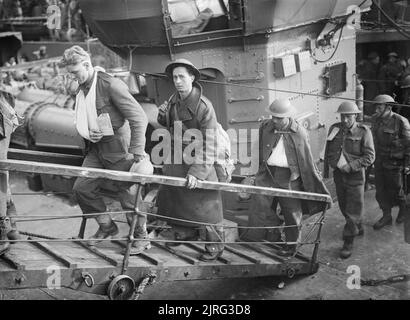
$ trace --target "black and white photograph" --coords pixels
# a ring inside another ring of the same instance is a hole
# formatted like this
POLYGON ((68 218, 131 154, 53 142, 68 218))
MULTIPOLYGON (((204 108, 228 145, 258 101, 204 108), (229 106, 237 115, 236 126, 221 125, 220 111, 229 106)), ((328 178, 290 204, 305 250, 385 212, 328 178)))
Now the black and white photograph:
POLYGON ((263 318, 266 301, 303 300, 410 300, 410 0, 0 0, 0 300, 27 301, 142 300, 139 304, 154 319, 209 318, 263 318))

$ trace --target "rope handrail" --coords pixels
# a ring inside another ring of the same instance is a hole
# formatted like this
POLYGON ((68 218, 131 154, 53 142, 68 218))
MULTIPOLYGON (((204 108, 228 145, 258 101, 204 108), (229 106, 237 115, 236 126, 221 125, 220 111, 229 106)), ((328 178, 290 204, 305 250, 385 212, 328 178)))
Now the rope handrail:
MULTIPOLYGON (((308 242, 304 243, 296 241, 278 241, 274 242, 260 241, 221 241, 181 240, 177 240, 159 239, 152 238, 147 239, 152 242, 165 243, 198 244, 257 244, 278 244, 301 245, 312 245, 317 243, 317 241, 308 242)), ((7 242, 15 243, 28 242, 54 242, 58 243, 65 242, 87 242, 91 240, 97 240, 102 242, 121 241, 127 241, 131 240, 127 237, 101 239, 93 238, 82 239, 78 238, 56 238, 48 237, 46 238, 32 239, 11 240, 0 240, 0 244, 7 242)), ((133 238, 132 241, 147 241, 146 238, 133 238)))
MULTIPOLYGON (((129 172, 92 168, 42 163, 30 161, 12 160, 0 160, 0 170, 19 171, 23 172, 48 174, 92 178, 103 178, 118 181, 131 182, 143 184, 153 183, 167 185, 177 187, 186 187, 186 178, 175 177, 160 175, 146 175, 129 172)), ((332 201, 329 195, 300 191, 296 191, 238 184, 232 183, 226 183, 207 181, 198 181, 198 189, 214 190, 232 192, 239 192, 255 194, 261 194, 270 196, 290 198, 323 202, 330 204, 332 201)))
MULTIPOLYGON (((295 227, 307 226, 320 224, 320 222, 312 222, 304 224, 303 223, 292 225, 270 226, 233 226, 221 224, 216 224, 190 220, 177 218, 153 213, 145 212, 138 210, 138 213, 159 218, 163 218, 168 220, 172 220, 180 222, 185 222, 191 224, 203 225, 210 226, 216 226, 226 228, 249 229, 279 229, 295 227)), ((105 212, 84 214, 64 216, 38 215, 25 215, 24 217, 18 216, 13 217, 13 220, 17 222, 31 222, 35 221, 56 220, 68 219, 77 218, 83 218, 89 215, 93 217, 97 216, 106 215, 110 215, 110 216, 122 214, 131 213, 135 214, 135 211, 130 211, 125 210, 123 211, 109 211, 105 212)))

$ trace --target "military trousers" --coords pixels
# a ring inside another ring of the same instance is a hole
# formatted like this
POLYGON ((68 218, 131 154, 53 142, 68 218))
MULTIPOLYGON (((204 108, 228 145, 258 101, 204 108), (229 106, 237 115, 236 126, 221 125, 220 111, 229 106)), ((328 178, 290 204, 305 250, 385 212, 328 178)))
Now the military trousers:
POLYGON ((356 236, 361 228, 362 219, 364 207, 364 195, 365 173, 364 168, 357 172, 345 173, 336 168, 333 173, 339 207, 346 221, 343 231, 343 239, 356 236))
POLYGON ((394 206, 404 206, 406 202, 405 197, 403 186, 403 176, 402 174, 403 168, 400 166, 388 168, 382 165, 383 161, 375 161, 375 175, 376 195, 376 199, 379 205, 383 212, 387 212, 391 210, 394 206))
MULTIPOLYGON (((252 208, 252 215, 250 218, 250 225, 259 227, 274 226, 279 226, 282 222, 277 213, 277 204, 279 204, 285 223, 284 234, 285 232, 286 241, 291 242, 296 242, 300 240, 300 224, 302 217, 301 201, 298 199, 282 197, 273 197, 261 195, 255 195, 252 208)), ((286 168, 268 166, 270 171, 271 179, 270 187, 298 191, 302 191, 303 189, 300 177, 294 180, 290 181, 291 174, 290 169, 286 168)), ((275 242, 280 241, 280 234, 278 229, 272 229, 268 231, 262 229, 262 233, 257 229, 248 229, 247 238, 258 240, 263 233, 265 239, 275 242)))
MULTIPOLYGON (((99 178, 86 178, 78 177, 74 183, 73 190, 82 212, 90 218, 94 217, 100 225, 104 225, 111 224, 112 220, 110 214, 100 215, 92 215, 92 213, 97 213, 106 212, 107 209, 101 191, 101 187, 109 185, 111 189, 117 189, 118 200, 120 201, 121 205, 124 210, 133 210, 136 202, 137 188, 135 184, 129 182, 115 181, 99 178)), ((113 163, 106 160, 100 155, 96 146, 92 146, 84 160, 82 166, 87 167, 123 171, 129 171, 134 162, 132 154, 128 154, 127 157, 113 163)), ((146 215, 138 215, 138 220, 135 233, 145 233, 146 223, 146 215)), ((127 216, 127 220, 130 224, 132 220, 132 215, 130 212, 127 216)), ((141 161, 149 161, 149 158, 147 158, 141 161)))

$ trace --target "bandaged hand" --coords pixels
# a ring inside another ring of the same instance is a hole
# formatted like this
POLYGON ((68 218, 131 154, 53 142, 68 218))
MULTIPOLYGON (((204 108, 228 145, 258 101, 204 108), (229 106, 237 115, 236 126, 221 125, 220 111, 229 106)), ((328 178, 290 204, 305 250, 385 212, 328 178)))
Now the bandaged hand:
POLYGON ((340 169, 342 172, 347 173, 351 172, 351 168, 349 164, 344 164, 346 165, 343 165, 340 169))
POLYGON ((187 180, 187 184, 186 186, 188 189, 192 189, 196 188, 198 183, 198 179, 195 177, 189 174, 188 174, 186 178, 187 180))
POLYGON ((101 140, 102 136, 103 138, 103 133, 99 130, 93 130, 93 129, 89 131, 89 134, 91 142, 96 143, 101 140))

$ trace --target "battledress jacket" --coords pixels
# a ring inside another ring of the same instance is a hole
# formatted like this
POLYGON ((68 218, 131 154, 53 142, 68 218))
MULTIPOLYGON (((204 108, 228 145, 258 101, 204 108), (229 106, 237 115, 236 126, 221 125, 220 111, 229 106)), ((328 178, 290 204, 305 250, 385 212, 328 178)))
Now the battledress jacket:
MULTIPOLYGON (((303 191, 321 194, 330 195, 330 194, 323 182, 320 172, 315 164, 312 156, 307 133, 303 127, 295 120, 291 118, 288 128, 282 132, 286 143, 289 142, 290 147, 294 150, 293 154, 296 154, 296 159, 288 159, 289 163, 295 163, 298 167, 303 187, 303 191)), ((258 186, 272 187, 272 178, 267 169, 266 162, 271 154, 273 147, 275 147, 281 135, 275 131, 272 121, 266 119, 261 125, 259 131, 259 169, 255 178, 255 184, 258 186)), ((322 202, 307 200, 302 200, 302 208, 303 214, 310 215, 323 211, 327 207, 326 203, 322 202)))
MULTIPOLYGON (((114 136, 105 136, 97 143, 100 155, 108 164, 112 165, 131 156, 130 154, 144 155, 145 144, 146 142, 145 132, 147 127, 148 121, 146 114, 138 102, 132 97, 126 84, 120 80, 104 72, 98 72, 96 86, 96 102, 97 116, 103 113, 108 113, 110 117, 111 122, 114 132, 114 136), (125 125, 127 119, 129 125, 125 125)), ((80 86, 84 93, 88 94, 92 81, 80 86)), ((93 143, 86 141, 88 151, 93 143)), ((133 162, 129 162, 130 167, 133 162)), ((129 170, 128 167, 123 170, 129 170)))
MULTIPOLYGON (((219 191, 195 189, 188 189, 185 187, 176 187, 161 185, 158 196, 158 205, 159 213, 171 217, 182 219, 211 223, 220 223, 223 219, 222 199, 219 191)), ((211 102, 202 95, 202 87, 198 84, 194 83, 193 89, 187 99, 181 100, 178 94, 174 94, 170 99, 165 117, 158 115, 158 122, 165 127, 172 133, 174 129, 175 121, 182 120, 182 136, 187 129, 199 129, 205 138, 205 129, 217 129, 217 121, 215 112, 211 102)), ((171 164, 165 164, 163 168, 163 173, 168 176, 185 177, 189 174, 201 180, 212 181, 218 181, 215 169, 212 163, 198 163, 188 164, 184 162, 182 164, 174 163, 174 158, 171 164)), ((170 220, 171 223, 188 226, 192 226, 192 224, 170 220)), ((174 140, 172 146, 172 154, 174 151, 174 140)), ((207 150, 203 150, 205 154, 207 150)))

